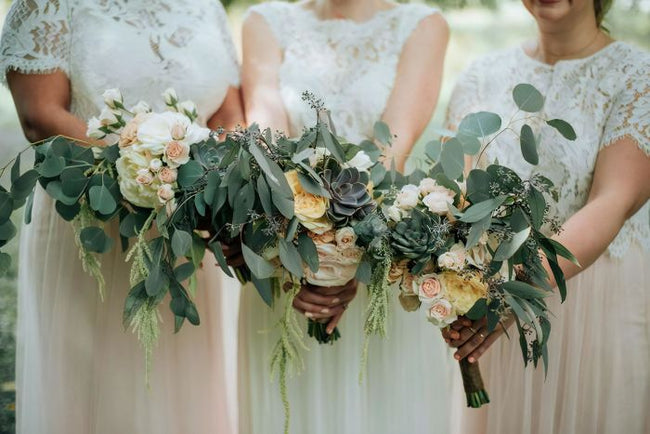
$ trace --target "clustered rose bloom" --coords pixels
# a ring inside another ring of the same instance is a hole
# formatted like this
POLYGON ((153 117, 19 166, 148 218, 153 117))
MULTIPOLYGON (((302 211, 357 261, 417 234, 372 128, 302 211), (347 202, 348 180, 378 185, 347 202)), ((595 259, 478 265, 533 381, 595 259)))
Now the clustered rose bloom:
POLYGON ((410 210, 416 207, 418 203, 419 199, 419 190, 417 186, 411 185, 405 185, 400 191, 397 195, 395 201, 395 205, 400 209, 406 211, 410 210))
POLYGON ((422 199, 422 203, 428 208, 430 212, 441 215, 447 214, 449 210, 449 205, 453 204, 455 192, 437 184, 436 186, 430 186, 428 194, 422 199))
POLYGON ((323 243, 315 240, 319 261, 319 269, 314 274, 308 266, 304 268, 305 277, 308 283, 319 286, 327 287, 344 285, 355 277, 357 269, 363 255, 363 251, 355 246, 345 250, 340 250, 336 244, 332 243, 323 243))
POLYGON ((469 272, 460 274, 452 271, 447 271, 438 274, 438 278, 444 289, 444 296, 453 306, 458 315, 463 315, 467 313, 478 300, 487 296, 487 287, 481 278, 481 274, 477 272, 469 272))
POLYGON ((460 242, 453 245, 449 250, 438 257, 438 266, 443 269, 461 271, 465 266, 466 257, 466 253, 465 246, 460 242))
POLYGON ((417 294, 422 302, 425 303, 431 302, 440 296, 442 289, 440 282, 438 280, 437 275, 433 274, 427 274, 421 276, 417 278, 416 282, 417 294))
POLYGON ((294 213, 300 223, 309 230, 318 234, 322 234, 332 229, 333 225, 326 216, 329 205, 327 198, 311 194, 304 190, 299 180, 297 171, 292 170, 284 174, 286 178, 294 196, 294 213))

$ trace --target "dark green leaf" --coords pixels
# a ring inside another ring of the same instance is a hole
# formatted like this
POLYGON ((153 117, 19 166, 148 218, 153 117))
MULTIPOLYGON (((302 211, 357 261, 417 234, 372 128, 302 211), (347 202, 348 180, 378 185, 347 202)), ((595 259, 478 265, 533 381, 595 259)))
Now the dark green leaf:
POLYGON ((502 287, 508 293, 514 296, 524 299, 544 298, 548 296, 550 293, 544 291, 534 287, 527 283, 520 281, 513 280, 504 283, 502 287))
POLYGON ((481 143, 479 139, 475 135, 466 133, 460 130, 456 136, 456 139, 462 144, 463 148, 465 154, 470 155, 477 155, 481 148, 481 143))
POLYGON ((317 181, 310 177, 298 172, 298 178, 301 185, 305 191, 314 195, 324 197, 329 199, 331 196, 327 190, 317 181))
POLYGON ((324 123, 319 123, 319 137, 322 138, 323 142, 325 146, 331 153, 334 158, 340 163, 347 161, 344 151, 338 142, 327 128, 324 123))
POLYGON ((294 239, 299 223, 298 217, 294 217, 289 223, 289 224, 287 228, 285 239, 288 241, 292 241, 294 239))
POLYGON ((20 176, 20 172, 21 154, 18 154, 14 163, 11 170, 11 183, 14 183, 20 176))
POLYGON ((91 252, 102 253, 108 252, 112 246, 113 240, 108 237, 102 228, 91 226, 83 229, 80 234, 81 245, 87 250, 91 252))
POLYGON ((41 176, 48 178, 59 176, 64 169, 66 164, 65 158, 51 154, 40 164, 36 167, 41 176))
POLYGON ((234 277, 228 265, 220 242, 216 241, 209 244, 209 247, 216 259, 219 266, 224 273, 231 278, 234 277))
POLYGON ((303 261, 307 264, 312 272, 317 272, 319 268, 319 262, 318 253, 315 244, 311 238, 307 234, 303 232, 298 237, 298 250, 301 256, 303 261))
POLYGON ((12 183, 11 190, 11 194, 15 202, 19 202, 26 199, 33 191, 39 176, 38 172, 34 168, 24 173, 12 183))
POLYGON ((288 199, 293 197, 291 189, 281 168, 273 161, 254 143, 250 143, 249 150, 264 173, 268 184, 274 194, 279 194, 288 199))
POLYGON ((16 235, 17 231, 16 227, 15 226, 12 222, 11 220, 8 220, 2 224, 0 224, 0 240, 2 241, 6 241, 10 240, 16 235))
POLYGON ((369 284, 372 279, 372 266, 370 262, 364 260, 360 262, 357 268, 355 278, 360 282, 365 284, 369 284))
POLYGON ((444 143, 440 157, 440 161, 445 174, 449 178, 453 180, 462 177, 464 166, 464 155, 462 145, 457 139, 453 138, 444 143))
POLYGON ((173 313, 178 316, 185 317, 185 310, 186 300, 183 296, 179 296, 177 297, 173 297, 170 302, 170 308, 173 313))
POLYGON ((117 206, 117 204, 115 200, 108 189, 104 186, 94 186, 89 189, 89 199, 90 207, 94 210, 102 214, 108 215, 114 212, 117 206))
POLYGON ((206 216, 206 204, 204 198, 204 193, 201 191, 195 195, 194 200, 195 209, 200 216, 206 216))
POLYGON ((72 221, 79 213, 81 207, 79 203, 75 203, 71 205, 67 205, 59 201, 56 201, 55 208, 58 213, 64 220, 68 221, 72 221))
POLYGON ((490 216, 497 208, 503 204, 507 197, 503 195, 497 197, 486 200, 475 204, 471 206, 465 211, 460 219, 463 222, 470 223, 474 223, 485 218, 486 216, 490 216))
POLYGON ((82 194, 89 182, 89 178, 86 177, 83 170, 78 168, 70 168, 64 170, 61 175, 62 191, 66 196, 79 198, 78 197, 82 194))
POLYGON ((481 319, 486 316, 488 311, 487 306, 487 299, 481 298, 475 302, 475 303, 465 315, 468 318, 474 321, 481 319))
POLYGON ((442 149, 442 145, 440 140, 433 140, 426 143, 425 148, 425 154, 435 162, 439 161, 442 149))
POLYGON ((491 198, 490 191, 490 185, 492 182, 492 178, 490 174, 484 170, 474 169, 469 172, 467 179, 467 197, 470 202, 474 204, 487 200, 491 198))
POLYGON ((120 155, 119 146, 115 145, 110 145, 112 146, 105 147, 103 150, 101 157, 106 160, 110 163, 113 164, 116 162, 120 155))
POLYGON ((280 259, 283 265, 290 273, 298 278, 303 278, 303 273, 302 262, 301 257, 297 249, 292 242, 288 241, 283 238, 278 238, 279 253, 280 259))
POLYGON ((233 210, 233 217, 232 224, 236 226, 247 222, 249 214, 253 206, 255 198, 255 193, 253 185, 250 183, 246 183, 239 191, 234 203, 233 210))
POLYGON ((202 178, 205 172, 203 168, 200 163, 194 160, 191 160, 178 168, 178 176, 177 181, 180 187, 189 187, 196 183, 200 179, 202 178))
POLYGON ((272 307, 273 305, 273 288, 272 279, 267 278, 265 279, 258 279, 252 274, 252 280, 253 284, 258 292, 260 296, 267 306, 272 307))
POLYGON ((149 270, 149 274, 145 281, 145 287, 147 294, 151 297, 155 297, 168 288, 169 282, 169 278, 163 271, 162 267, 158 263, 149 270))
POLYGON ((505 295, 505 301, 515 314, 518 319, 526 323, 530 323, 531 320, 528 315, 520 304, 516 299, 516 298, 510 295, 505 295))
POLYGON ((221 178, 220 174, 216 171, 212 171, 208 173, 206 180, 207 181, 204 193, 204 199, 207 205, 213 205, 217 190, 219 187, 221 182, 221 178))
POLYGON ((177 281, 181 282, 186 280, 193 274, 195 270, 195 265, 190 262, 186 262, 181 264, 174 269, 174 275, 177 281))
POLYGON ((513 212, 510 218, 510 224, 512 232, 519 232, 525 229, 529 226, 529 222, 526 215, 520 207, 516 207, 513 212))
POLYGON ((245 261, 248 267, 251 271, 253 275, 259 279, 265 279, 271 277, 274 273, 276 269, 271 263, 259 255, 257 255, 254 251, 244 244, 242 242, 242 253, 245 261))
POLYGON ((477 245, 482 235, 490 228, 491 222, 491 214, 482 219, 477 222, 473 223, 470 229, 467 240, 466 249, 470 249, 476 245, 477 245))
POLYGON ((129 238, 133 237, 137 235, 135 215, 131 213, 129 213, 121 219, 119 227, 119 231, 122 236, 129 238))
POLYGON ((172 237, 172 242, 171 244, 173 253, 177 257, 184 257, 190 253, 190 249, 192 245, 192 237, 190 233, 182 230, 176 229, 172 237))
POLYGON ((546 202, 543 194, 533 187, 531 186, 528 192, 527 198, 527 202, 531 213, 531 217, 533 225, 536 230, 539 230, 543 223, 544 215, 545 214, 546 202))
POLYGON ((554 128, 565 138, 573 142, 577 137, 576 133, 570 124, 563 120, 559 119, 553 119, 546 122, 549 126, 554 128))
POLYGON ((0 224, 4 223, 9 220, 13 211, 14 207, 14 201, 11 196, 8 192, 0 191, 0 224))
POLYGON ((544 98, 540 92, 533 86, 525 83, 520 83, 513 90, 513 98, 516 104, 522 111, 529 112, 539 112, 542 108, 544 104, 544 98))
POLYGON ((580 265, 576 257, 564 246, 560 243, 554 240, 549 238, 548 240, 553 247, 556 254, 567 259, 576 265, 580 267, 580 265))
POLYGON ((294 203, 293 198, 288 198, 281 193, 276 193, 274 190, 272 193, 272 201, 275 206, 282 215, 287 218, 290 219, 294 217, 294 203))
POLYGON ((528 227, 514 234, 510 240, 504 241, 500 244, 495 253, 493 260, 496 261, 503 261, 509 258, 514 255, 525 242, 528 238, 530 234, 531 229, 532 228, 528 227))
POLYGON ((271 193, 269 188, 263 176, 259 176, 257 179, 257 193, 261 203, 264 211, 268 216, 272 216, 274 214, 274 210, 272 202, 271 193))
POLYGON ((521 128, 520 135, 520 145, 522 154, 525 160, 529 163, 536 166, 539 162, 536 139, 531 127, 525 123, 521 128))
POLYGON ((184 314, 185 316, 191 324, 196 326, 200 325, 200 318, 198 312, 194 303, 190 301, 186 303, 185 308, 185 312, 184 314))
POLYGON ((489 112, 478 112, 476 113, 472 113, 464 117, 458 127, 459 134, 467 135, 477 137, 485 137, 497 132, 501 127, 501 119, 497 114, 489 112))

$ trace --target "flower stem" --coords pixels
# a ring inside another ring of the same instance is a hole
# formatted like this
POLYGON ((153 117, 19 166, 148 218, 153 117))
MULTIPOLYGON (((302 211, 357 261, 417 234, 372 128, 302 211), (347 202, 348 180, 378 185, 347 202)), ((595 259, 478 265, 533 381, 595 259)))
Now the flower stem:
POLYGON ((484 386, 479 367, 478 362, 471 363, 465 359, 461 359, 459 362, 464 387, 467 399, 467 406, 471 408, 480 408, 481 406, 490 402, 488 394, 484 386))
POLYGON ((341 337, 340 333, 337 327, 336 327, 331 334, 328 334, 326 330, 326 323, 317 322, 311 319, 308 322, 308 335, 314 338, 321 344, 332 344, 341 337))

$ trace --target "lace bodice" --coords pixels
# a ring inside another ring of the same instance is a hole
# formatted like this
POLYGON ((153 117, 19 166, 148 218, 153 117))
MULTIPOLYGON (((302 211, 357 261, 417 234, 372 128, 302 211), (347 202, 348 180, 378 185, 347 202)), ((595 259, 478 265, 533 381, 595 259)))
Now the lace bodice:
POLYGON ((181 99, 193 99, 203 122, 221 106, 229 86, 239 86, 239 71, 224 9, 218 0, 15 0, 5 21, 0 48, 0 75, 4 81, 6 71, 11 69, 26 73, 48 73, 59 69, 70 77, 72 96, 71 111, 83 119, 97 114, 102 104, 101 94, 106 88, 119 87, 125 96, 125 104, 134 104, 139 100, 145 100, 158 109, 162 108, 161 93, 168 87, 174 87, 181 99))
POLYGON ((381 118, 394 84, 400 55, 406 41, 421 20, 437 11, 427 6, 415 4, 401 5, 376 13, 370 20, 363 22, 337 19, 323 20, 299 3, 269 2, 251 7, 248 13, 258 13, 266 20, 283 52, 283 61, 279 74, 281 95, 290 121, 291 134, 296 135, 315 121, 315 112, 301 98, 303 91, 310 91, 324 101, 325 105, 332 113, 332 120, 338 134, 352 141, 356 141, 372 136, 373 124, 381 118))
MULTIPOLYGON (((549 177, 560 189, 560 199, 555 212, 561 221, 565 221, 585 204, 588 197, 597 156, 601 149, 626 136, 634 140, 650 158, 650 55, 623 42, 614 42, 592 56, 582 59, 561 61, 553 66, 539 62, 526 55, 522 48, 511 49, 483 57, 472 64, 459 78, 449 106, 448 122, 453 128, 468 113, 484 110, 496 112, 507 122, 517 110, 510 94, 516 84, 526 82, 534 85, 545 95, 544 116, 549 119, 559 118, 570 122, 578 135, 574 142, 565 141, 555 130, 535 118, 527 121, 541 138, 538 150, 540 163, 536 167, 525 162, 521 155, 518 136, 503 134, 487 152, 490 161, 497 159, 500 163, 515 169, 520 175, 528 176, 535 171, 549 177)), ((622 256, 632 242, 638 242, 650 251, 650 203, 646 203, 644 207, 627 222, 609 248, 609 253, 616 257, 622 256)), ((523 121, 514 123, 514 130, 519 131, 523 121)), ((523 117, 521 112, 514 119, 523 117)))

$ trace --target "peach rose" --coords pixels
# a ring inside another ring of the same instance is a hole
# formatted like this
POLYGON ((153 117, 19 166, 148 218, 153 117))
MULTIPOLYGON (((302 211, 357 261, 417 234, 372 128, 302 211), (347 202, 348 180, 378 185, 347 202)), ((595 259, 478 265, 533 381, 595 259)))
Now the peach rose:
POLYGON ((429 302, 436 298, 440 295, 441 291, 441 285, 437 278, 436 274, 427 274, 419 277, 416 282, 419 298, 424 302, 429 302))
POLYGON ((388 279, 389 283, 393 284, 399 281, 402 277, 407 271, 408 260, 403 260, 398 262, 394 262, 391 264, 391 268, 388 275, 388 279))
POLYGON ((184 139, 186 134, 186 130, 184 126, 179 123, 177 123, 172 126, 170 133, 171 133, 172 140, 179 141, 184 139))
POLYGON ((455 321, 457 317, 454 313, 453 308, 451 304, 448 300, 444 299, 440 299, 435 301, 427 310, 427 316, 430 322, 434 323, 437 327, 444 327, 450 324, 455 321))
POLYGON ((137 173, 136 182, 143 185, 151 185, 154 179, 151 173, 148 169, 141 169, 137 171, 137 173))
POLYGON ((164 204, 170 200, 174 198, 175 194, 173 189, 171 185, 169 184, 164 184, 159 187, 159 188, 157 192, 158 197, 161 203, 164 204))
POLYGON ((190 157, 190 146, 184 143, 177 141, 171 141, 166 145, 165 149, 166 163, 171 167, 177 167, 181 165, 185 164, 189 161, 190 157))
POLYGON ((444 253, 438 257, 438 266, 443 269, 446 269, 460 271, 465 267, 466 255, 465 246, 461 243, 456 243, 451 247, 449 251, 444 253))
POLYGON ((126 124, 121 133, 118 143, 119 148, 124 148, 138 143, 138 139, 137 135, 139 126, 144 120, 144 115, 136 115, 130 122, 126 124))
POLYGON ((159 179, 164 183, 169 184, 173 184, 177 179, 177 169, 169 167, 165 167, 161 168, 158 174, 159 179))

